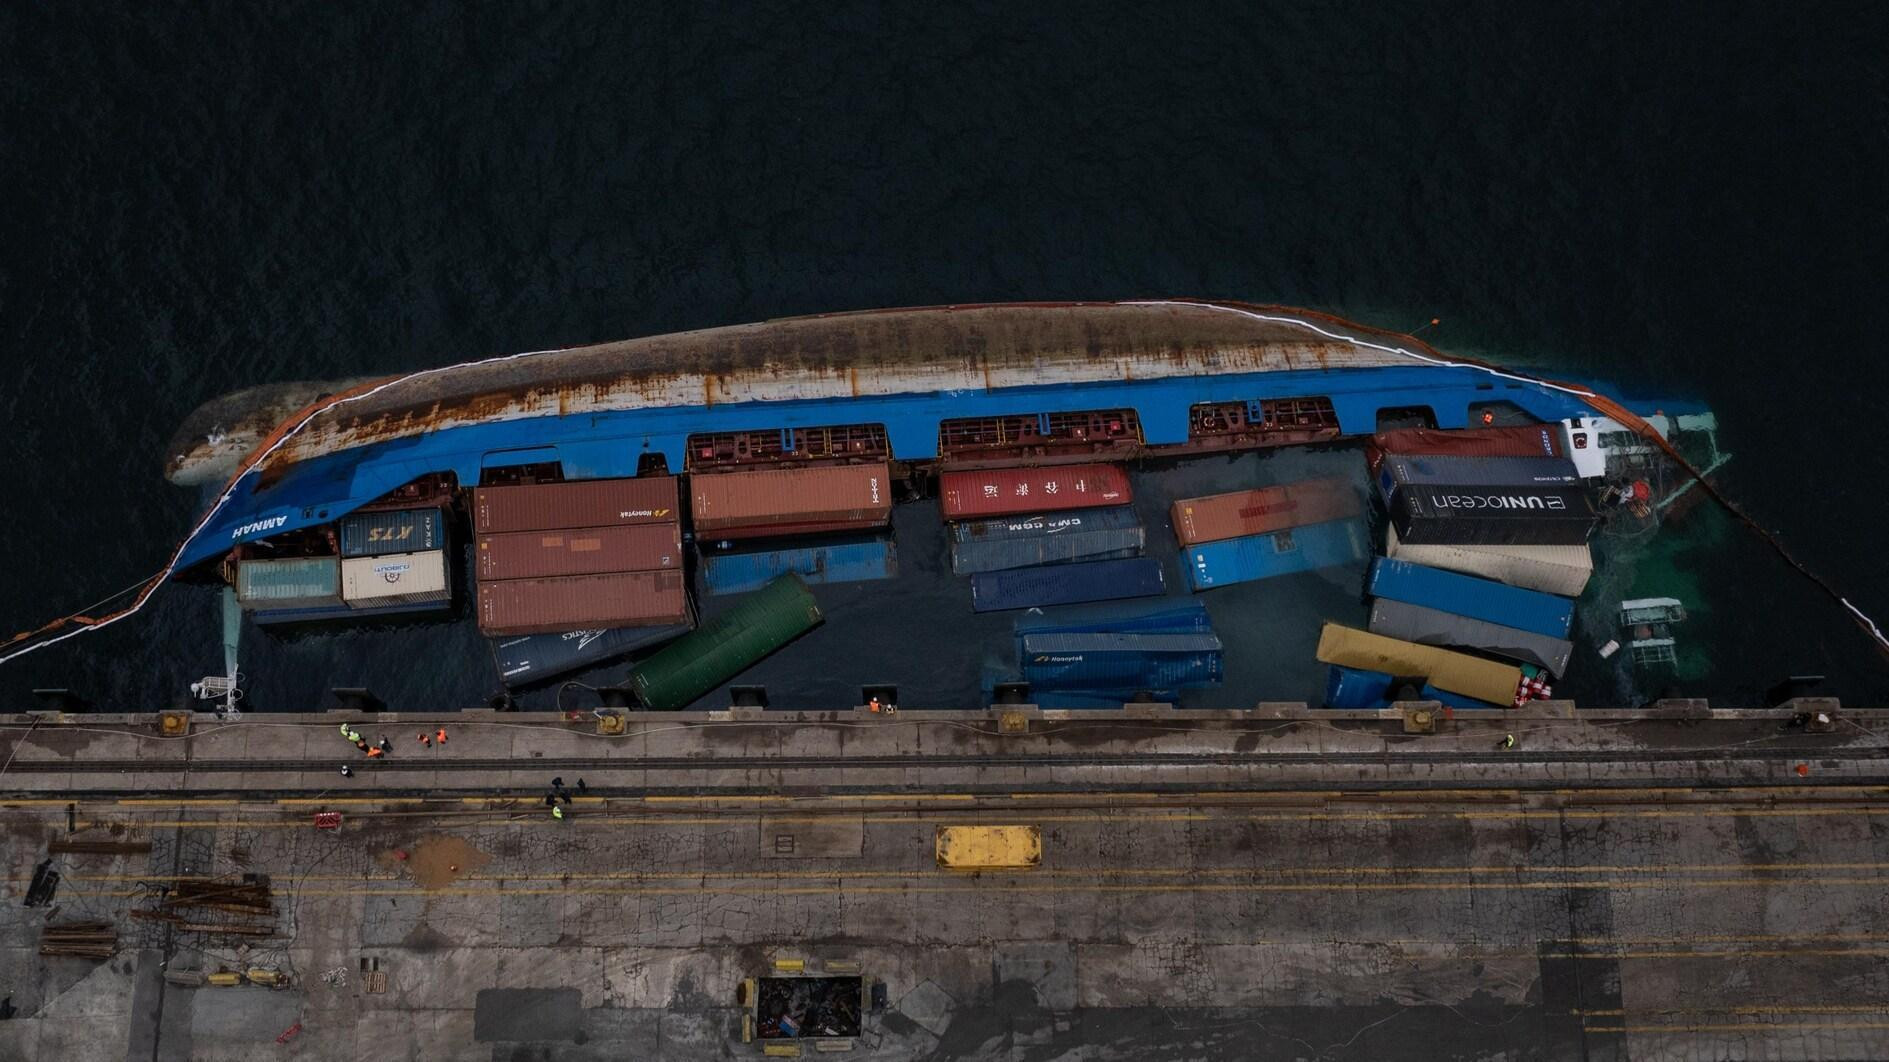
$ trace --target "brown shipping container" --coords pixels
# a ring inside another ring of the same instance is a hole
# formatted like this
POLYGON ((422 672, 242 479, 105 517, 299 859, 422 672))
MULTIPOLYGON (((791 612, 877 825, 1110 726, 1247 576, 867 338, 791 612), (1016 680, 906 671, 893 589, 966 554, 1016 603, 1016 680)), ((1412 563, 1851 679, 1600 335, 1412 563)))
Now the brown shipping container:
POLYGON ((1356 491, 1345 479, 1330 478, 1304 481, 1280 486, 1175 501, 1171 507, 1171 518, 1178 541, 1184 546, 1274 532, 1290 528, 1354 517, 1362 511, 1356 491))
POLYGON ((479 535, 477 543, 477 570, 480 581, 679 568, 683 560, 680 527, 677 523, 637 525, 479 535))
POLYGON ((691 475, 692 514, 696 531, 726 538, 883 526, 889 519, 892 505, 889 465, 883 463, 691 475))
POLYGON ((1495 457, 1563 457, 1565 451, 1563 428, 1558 424, 1534 425, 1452 430, 1420 428, 1398 430, 1376 433, 1367 451, 1368 464, 1374 470, 1385 453, 1405 455, 1437 455, 1495 457))
POLYGON ((1093 464, 1031 467, 1009 467, 944 473, 940 479, 940 500, 944 517, 949 520, 973 519, 1016 514, 1126 505, 1133 499, 1129 478, 1118 466, 1093 464))
POLYGON ((479 630, 492 636, 560 632, 583 629, 671 625, 687 622, 688 606, 683 573, 679 570, 598 574, 537 579, 513 579, 479 583, 477 590, 479 630))
POLYGON ((531 485, 514 485, 476 488, 472 507, 475 530, 482 534, 674 522, 678 520, 678 486, 675 476, 650 476, 618 479, 583 480, 531 485))

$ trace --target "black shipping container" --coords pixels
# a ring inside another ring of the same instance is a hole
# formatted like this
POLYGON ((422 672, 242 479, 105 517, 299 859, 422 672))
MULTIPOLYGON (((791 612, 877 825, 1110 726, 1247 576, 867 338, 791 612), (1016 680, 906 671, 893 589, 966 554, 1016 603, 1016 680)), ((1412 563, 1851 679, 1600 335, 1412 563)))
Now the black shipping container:
POLYGON ((435 508, 375 511, 349 514, 339 522, 340 553, 344 557, 364 557, 442 549, 446 538, 442 510, 435 508))
POLYGON ((689 632, 691 625, 599 629, 493 638, 489 638, 502 682, 508 686, 521 686, 588 668, 604 661, 671 640, 689 632))
POLYGON ((1581 488, 1536 486, 1492 487, 1414 485, 1398 490, 1390 509, 1400 542, 1407 544, 1496 545, 1578 545, 1586 543, 1598 519, 1590 496, 1581 488))
POLYGON ((1161 563, 1152 557, 1083 562, 973 574, 972 578, 973 611, 984 612, 1161 595, 1166 591, 1161 563))

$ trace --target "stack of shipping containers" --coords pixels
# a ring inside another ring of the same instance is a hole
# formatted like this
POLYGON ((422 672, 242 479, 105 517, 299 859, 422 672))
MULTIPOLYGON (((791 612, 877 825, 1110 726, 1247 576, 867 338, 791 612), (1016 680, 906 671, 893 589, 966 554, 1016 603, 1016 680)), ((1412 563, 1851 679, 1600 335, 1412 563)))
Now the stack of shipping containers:
POLYGON ((1123 469, 1112 465, 1090 464, 949 471, 940 476, 940 505, 948 530, 954 572, 970 575, 974 611, 982 612, 1158 595, 1166 590, 1158 562, 1139 556, 1146 536, 1131 507, 1133 490, 1123 469))
POLYGON ((1374 600, 1367 633, 1333 625, 1321 640, 1319 659, 1331 665, 1326 702, 1331 707, 1379 707, 1395 697, 1399 680, 1422 678, 1422 696, 1465 707, 1505 707, 1519 702, 1521 679, 1561 676, 1569 665, 1573 606, 1593 570, 1587 543, 1597 520, 1591 497, 1565 453, 1563 432, 1557 424, 1447 432, 1423 429, 1382 433, 1375 438, 1369 457, 1374 483, 1390 518, 1385 555, 1373 564, 1366 589, 1374 600), (1496 673, 1488 663, 1514 670, 1496 673))
POLYGON ((451 581, 446 551, 446 521, 439 507, 356 512, 344 518, 325 548, 337 551, 328 555, 278 558, 244 558, 237 562, 236 587, 238 601, 260 624, 289 623, 435 611, 451 608, 451 581))
POLYGON ((896 574, 896 555, 889 537, 878 533, 888 526, 893 503, 890 464, 881 461, 768 469, 694 472, 690 475, 692 524, 702 551, 702 582, 707 594, 751 593, 784 574, 795 574, 804 584, 889 579, 896 574), (853 538, 804 546, 740 548, 753 540, 816 535, 849 535, 853 538))
POLYGON ((666 476, 478 487, 472 502, 478 627, 491 638, 502 676, 512 685, 537 680, 677 637, 693 626, 684 570, 676 478, 666 476))
POLYGON ((1344 479, 1330 478, 1175 501, 1170 516, 1180 545, 1182 573, 1191 590, 1198 591, 1292 573, 1354 564, 1370 554, 1359 500, 1353 486, 1344 479))

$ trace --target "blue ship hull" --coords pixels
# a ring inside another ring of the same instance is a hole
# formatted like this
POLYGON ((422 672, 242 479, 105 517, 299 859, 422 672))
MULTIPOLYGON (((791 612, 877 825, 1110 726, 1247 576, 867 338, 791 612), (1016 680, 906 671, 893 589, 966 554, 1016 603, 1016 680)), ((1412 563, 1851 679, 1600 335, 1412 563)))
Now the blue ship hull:
POLYGON ((675 407, 467 424, 329 454, 275 470, 269 483, 254 469, 237 481, 228 504, 184 547, 176 567, 180 571, 219 557, 236 544, 330 522, 429 472, 454 474, 462 485, 476 484, 484 468, 525 462, 560 461, 567 479, 634 476, 644 455, 662 454, 672 469, 684 467, 687 436, 697 433, 850 423, 883 423, 895 460, 935 459, 940 421, 956 418, 1130 407, 1139 413, 1145 440, 1151 447, 1187 443, 1190 410, 1197 403, 1317 396, 1329 397, 1344 435, 1369 435, 1381 410, 1426 406, 1440 429, 1468 427, 1470 404, 1506 400, 1544 422, 1592 414, 1576 396, 1534 385, 1508 382, 1466 366, 1268 372, 918 394, 675 407))

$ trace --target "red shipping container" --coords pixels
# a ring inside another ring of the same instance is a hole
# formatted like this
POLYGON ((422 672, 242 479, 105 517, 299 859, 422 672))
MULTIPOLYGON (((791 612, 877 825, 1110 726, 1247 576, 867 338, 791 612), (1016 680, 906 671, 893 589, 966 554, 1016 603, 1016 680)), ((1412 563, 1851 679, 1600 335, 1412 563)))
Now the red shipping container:
POLYGON ((1560 424, 1535 425, 1449 430, 1423 428, 1403 429, 1377 433, 1367 451, 1368 464, 1374 470, 1384 454, 1476 456, 1483 457, 1562 457, 1564 453, 1564 433, 1560 424))
POLYGON ((474 492, 472 511, 476 532, 483 534, 674 522, 678 521, 678 484, 674 476, 652 476, 619 479, 579 480, 556 483, 478 487, 474 492))
POLYGON ((1362 511, 1357 492, 1344 478, 1326 478, 1258 489, 1174 501, 1170 512, 1177 539, 1184 546, 1273 532, 1291 528, 1355 517, 1362 511))
POLYGON ((1126 473, 1117 466, 1091 464, 1032 467, 1019 467, 947 472, 941 476, 940 497, 944 518, 955 520, 1129 504, 1134 496, 1126 473))
POLYGON ((477 593, 479 630, 486 635, 516 635, 589 629, 686 624, 689 620, 687 595, 682 570, 598 574, 537 579, 512 579, 479 583, 477 593))
POLYGON ((680 568, 682 561, 682 543, 679 523, 663 523, 577 529, 480 535, 477 541, 477 571, 480 581, 680 568))
POLYGON ((723 538, 733 538, 881 527, 889 521, 892 504, 889 464, 879 463, 700 474, 690 476, 693 522, 698 533, 723 538))

